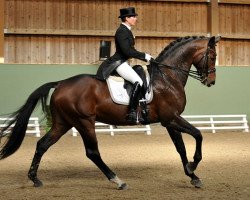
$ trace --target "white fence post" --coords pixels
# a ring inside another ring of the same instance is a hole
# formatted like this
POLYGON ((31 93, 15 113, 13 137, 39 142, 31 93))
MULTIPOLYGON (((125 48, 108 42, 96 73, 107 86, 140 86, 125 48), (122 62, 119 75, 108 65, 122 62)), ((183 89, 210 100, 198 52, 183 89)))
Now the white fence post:
POLYGON ((249 132, 249 129, 247 120, 246 116, 246 114, 243 118, 245 130, 245 132, 249 132))
POLYGON ((77 136, 78 131, 74 128, 76 127, 73 127, 72 130, 72 134, 74 137, 77 136))
POLYGON ((210 117, 210 121, 212 129, 212 133, 215 133, 216 132, 214 128, 215 127, 213 121, 214 123, 213 118, 214 117, 210 117))
POLYGON ((35 131, 36 137, 40 137, 40 128, 39 125, 40 127, 39 123, 39 119, 37 118, 36 117, 34 122, 35 126, 35 131))
POLYGON ((151 130, 150 125, 146 125, 146 133, 147 135, 151 135, 151 130))
POLYGON ((111 132, 111 136, 114 136, 113 126, 111 124, 109 127, 111 132))

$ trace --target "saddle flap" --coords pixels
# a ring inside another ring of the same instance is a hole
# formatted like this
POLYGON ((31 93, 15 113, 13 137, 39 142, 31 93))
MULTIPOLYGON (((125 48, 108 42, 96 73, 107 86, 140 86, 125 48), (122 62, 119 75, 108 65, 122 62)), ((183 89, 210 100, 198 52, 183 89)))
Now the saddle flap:
MULTIPOLYGON (((129 101, 130 97, 129 95, 131 90, 132 90, 132 84, 128 84, 125 90, 124 86, 125 82, 123 78, 119 77, 110 76, 106 81, 108 86, 111 97, 114 102, 118 104, 125 105, 129 105, 129 101)), ((153 98, 153 91, 151 86, 149 93, 148 91, 145 96, 147 104, 151 102, 153 98)), ((149 82, 149 76, 146 77, 147 85, 149 82)))

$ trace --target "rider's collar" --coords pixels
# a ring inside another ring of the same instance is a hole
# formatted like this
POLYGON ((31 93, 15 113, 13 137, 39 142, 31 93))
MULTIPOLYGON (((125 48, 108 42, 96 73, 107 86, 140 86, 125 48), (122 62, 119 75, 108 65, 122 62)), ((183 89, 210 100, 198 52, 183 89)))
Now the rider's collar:
POLYGON ((125 23, 121 23, 124 25, 130 30, 131 30, 131 27, 125 23))

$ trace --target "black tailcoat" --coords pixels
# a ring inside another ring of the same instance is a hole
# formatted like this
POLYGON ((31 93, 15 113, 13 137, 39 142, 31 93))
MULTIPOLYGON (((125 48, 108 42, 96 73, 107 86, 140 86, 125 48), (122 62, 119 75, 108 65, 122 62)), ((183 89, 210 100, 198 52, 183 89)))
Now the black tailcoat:
POLYGON ((124 62, 131 58, 136 58, 141 60, 146 61, 145 57, 145 53, 137 51, 134 46, 135 44, 134 38, 132 32, 125 25, 121 24, 119 28, 117 30, 115 34, 115 41, 116 51, 114 55, 104 61, 100 66, 98 70, 96 75, 98 79, 103 80, 107 79, 110 74, 120 65, 124 62))

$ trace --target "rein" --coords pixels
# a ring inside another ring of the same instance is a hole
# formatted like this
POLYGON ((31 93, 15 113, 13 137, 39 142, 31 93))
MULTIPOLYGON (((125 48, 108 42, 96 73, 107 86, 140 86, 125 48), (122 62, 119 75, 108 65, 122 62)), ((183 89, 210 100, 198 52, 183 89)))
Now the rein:
POLYGON ((210 74, 216 72, 216 70, 215 68, 211 69, 209 69, 208 64, 208 60, 210 57, 209 53, 210 53, 211 50, 215 55, 216 57, 216 52, 212 49, 209 46, 206 51, 199 61, 198 64, 205 58, 205 62, 203 64, 202 69, 201 71, 189 70, 182 69, 178 67, 168 65, 160 63, 153 59, 151 59, 150 64, 151 70, 153 70, 155 68, 160 72, 160 74, 164 76, 163 78, 167 78, 167 75, 159 68, 161 67, 165 67, 172 70, 180 72, 195 79, 201 81, 199 82, 203 82, 208 77, 204 77, 203 74, 209 75, 210 74), (152 66, 152 63, 155 63, 157 67, 152 66))
POLYGON ((202 74, 198 71, 192 70, 186 70, 173 66, 166 65, 158 62, 154 60, 151 60, 151 61, 150 66, 151 64, 151 63, 155 63, 157 65, 156 69, 162 74, 166 77, 168 76, 159 68, 161 67, 165 67, 169 69, 171 69, 175 71, 178 71, 186 75, 187 76, 189 76, 197 80, 201 81, 202 80, 202 76, 201 78, 202 74))
POLYGON ((202 81, 202 74, 200 72, 192 70, 187 70, 181 69, 177 67, 167 65, 160 63, 155 60, 151 58, 150 63, 150 79, 149 83, 147 87, 147 92, 149 93, 151 89, 153 80, 153 70, 157 69, 160 73, 160 74, 166 83, 167 82, 168 76, 162 71, 160 67, 165 67, 172 70, 178 71, 197 80, 202 81), (152 63, 156 64, 156 66, 151 66, 153 65, 152 63))

